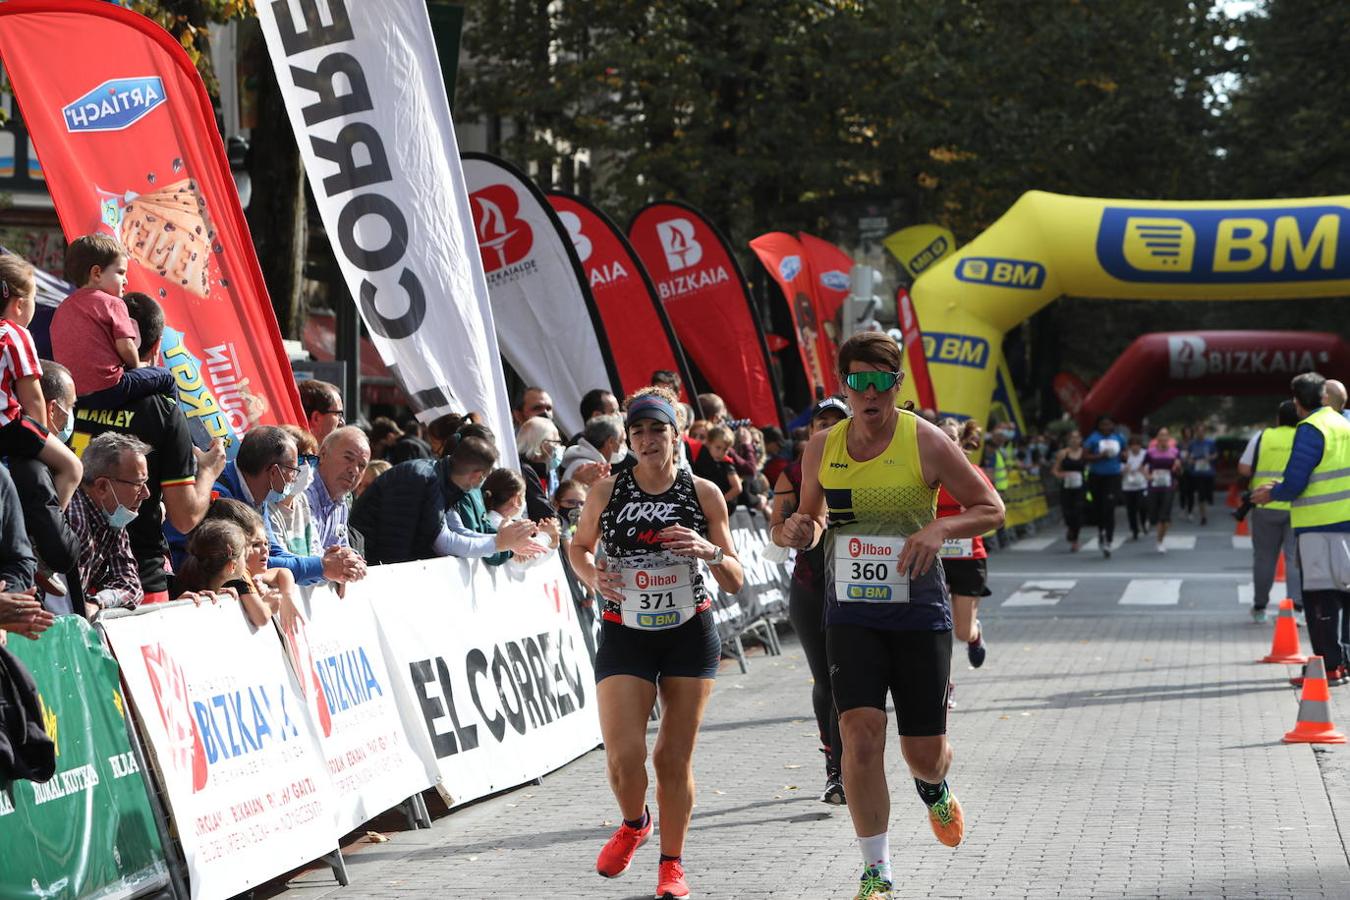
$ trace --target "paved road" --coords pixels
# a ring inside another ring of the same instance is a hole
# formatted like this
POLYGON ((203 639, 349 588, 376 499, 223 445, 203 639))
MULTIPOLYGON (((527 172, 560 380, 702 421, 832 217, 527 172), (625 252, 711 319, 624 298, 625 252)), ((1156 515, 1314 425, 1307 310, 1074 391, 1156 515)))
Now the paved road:
MULTIPOLYGON (((1045 535, 994 557, 991 596, 983 613, 991 652, 984 668, 971 671, 961 655, 954 666, 957 706, 948 725, 957 753, 951 782, 967 810, 967 843, 953 851, 936 843, 893 743, 888 762, 895 799, 890 837, 903 897, 1242 897, 1350 897, 1350 868, 1343 833, 1350 828, 1350 769, 1344 749, 1283 745, 1279 739, 1295 722, 1297 693, 1286 685, 1286 667, 1253 664, 1269 646, 1270 626, 1252 625, 1240 600, 1250 553, 1234 546, 1227 516, 1203 530, 1182 525, 1170 553, 1156 554, 1151 541, 1124 542, 1109 561, 1045 535)), ((723 667, 696 760, 700 794, 685 858, 694 895, 712 898, 851 898, 860 866, 847 813, 816 802, 822 774, 809 713, 809 673, 790 636, 783 657, 754 657, 748 675, 723 667)), ((348 854, 352 885, 338 889, 327 872, 312 872, 291 882, 287 897, 635 898, 652 896, 658 850, 649 843, 625 877, 610 883, 593 874, 594 857, 616 820, 598 750, 545 780, 439 819, 430 831, 395 833, 389 843, 355 845, 348 854)), ((1349 686, 1333 695, 1333 714, 1350 727, 1349 686)))

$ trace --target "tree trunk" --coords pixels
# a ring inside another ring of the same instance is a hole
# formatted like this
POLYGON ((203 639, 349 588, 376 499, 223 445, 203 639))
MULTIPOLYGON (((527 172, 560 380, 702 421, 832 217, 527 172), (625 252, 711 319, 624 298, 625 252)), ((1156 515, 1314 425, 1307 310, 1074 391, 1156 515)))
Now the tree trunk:
POLYGON ((247 166, 252 182, 252 197, 247 216, 257 255, 283 338, 299 339, 304 323, 302 291, 306 236, 305 175, 299 152, 265 43, 259 34, 249 45, 248 52, 254 56, 252 69, 257 75, 257 123, 253 130, 247 166))

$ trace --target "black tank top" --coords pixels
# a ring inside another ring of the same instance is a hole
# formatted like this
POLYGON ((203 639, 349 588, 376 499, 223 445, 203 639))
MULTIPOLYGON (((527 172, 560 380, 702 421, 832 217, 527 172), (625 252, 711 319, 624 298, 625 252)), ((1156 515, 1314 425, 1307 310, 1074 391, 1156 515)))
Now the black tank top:
MULTIPOLYGON (((658 568, 682 564, 690 567, 697 613, 710 608, 711 598, 704 585, 700 561, 664 550, 655 535, 670 525, 682 525, 706 537, 708 532, 708 523, 696 493, 693 474, 687 469, 679 467, 673 484, 662 494, 654 495, 644 492, 637 484, 631 469, 620 472, 616 478, 611 498, 601 516, 601 543, 612 568, 658 568)), ((607 621, 622 622, 620 605, 606 598, 601 616, 607 621)))
POLYGON ((1077 459, 1072 458, 1066 454, 1059 465, 1061 469, 1067 471, 1085 471, 1087 463, 1085 459, 1081 456, 1077 459))

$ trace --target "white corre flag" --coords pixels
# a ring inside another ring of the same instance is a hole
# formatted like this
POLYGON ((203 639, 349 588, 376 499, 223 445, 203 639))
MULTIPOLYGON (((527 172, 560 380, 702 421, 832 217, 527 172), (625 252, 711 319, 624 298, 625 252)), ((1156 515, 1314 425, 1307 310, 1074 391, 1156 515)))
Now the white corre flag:
POLYGON ((383 0, 344 3, 340 0, 258 0, 257 11, 315 197, 344 276, 378 350, 412 400, 419 419, 426 422, 448 412, 479 411, 496 434, 503 459, 515 459, 513 427, 490 304, 451 117, 425 0, 383 0))

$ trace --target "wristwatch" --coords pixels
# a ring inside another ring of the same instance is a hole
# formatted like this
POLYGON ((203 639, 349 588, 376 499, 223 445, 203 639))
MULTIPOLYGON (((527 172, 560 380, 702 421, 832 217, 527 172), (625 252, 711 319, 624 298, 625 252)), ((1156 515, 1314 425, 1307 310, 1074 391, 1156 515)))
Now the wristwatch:
POLYGON ((723 562, 725 554, 724 549, 716 545, 714 557, 708 561, 709 566, 718 566, 723 562))

